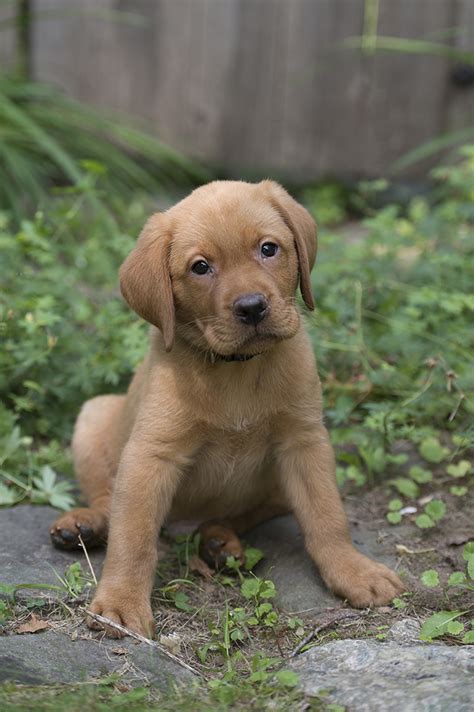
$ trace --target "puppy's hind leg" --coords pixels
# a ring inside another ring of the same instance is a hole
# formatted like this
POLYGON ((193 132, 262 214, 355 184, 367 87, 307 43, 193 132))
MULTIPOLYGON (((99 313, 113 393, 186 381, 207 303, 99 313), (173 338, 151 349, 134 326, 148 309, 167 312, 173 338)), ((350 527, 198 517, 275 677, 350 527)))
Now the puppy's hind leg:
POLYGON ((218 569, 225 567, 227 557, 232 556, 243 564, 244 558, 244 548, 238 536, 263 522, 289 512, 289 508, 281 492, 277 491, 266 502, 243 514, 223 520, 214 520, 203 523, 198 530, 201 536, 199 551, 200 557, 213 568, 218 569))
POLYGON ((108 395, 97 397, 86 402, 83 406, 76 422, 72 444, 72 448, 75 471, 88 507, 76 508, 60 516, 53 524, 50 530, 52 543, 59 548, 70 549, 80 548, 79 534, 88 547, 99 545, 105 542, 107 538, 111 493, 120 455, 118 423, 125 401, 125 396, 108 395))

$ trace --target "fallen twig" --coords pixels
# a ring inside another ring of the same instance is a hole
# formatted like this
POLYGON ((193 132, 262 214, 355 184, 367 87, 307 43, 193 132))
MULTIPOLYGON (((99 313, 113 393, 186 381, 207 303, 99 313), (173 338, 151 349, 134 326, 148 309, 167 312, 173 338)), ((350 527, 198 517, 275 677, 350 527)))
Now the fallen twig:
POLYGON ((435 548, 428 548, 416 550, 413 550, 405 546, 406 545, 397 544, 395 548, 399 554, 417 555, 432 552, 436 550, 435 548))
POLYGON ((143 636, 129 629, 122 625, 115 622, 110 619, 90 611, 86 610, 86 614, 94 620, 104 625, 108 626, 145 644, 158 650, 167 657, 171 659, 182 667, 196 675, 203 677, 203 674, 191 666, 186 663, 178 657, 171 653, 163 646, 157 642, 143 636))
POLYGON ((328 628, 336 622, 343 619, 350 618, 360 617, 362 613, 358 612, 346 611, 331 618, 313 629, 296 647, 289 656, 291 658, 296 657, 303 648, 307 645, 322 631, 328 628))
POLYGON ((79 542, 84 552, 90 571, 95 585, 97 586, 97 579, 93 568, 88 554, 87 550, 80 533, 78 535, 79 542))

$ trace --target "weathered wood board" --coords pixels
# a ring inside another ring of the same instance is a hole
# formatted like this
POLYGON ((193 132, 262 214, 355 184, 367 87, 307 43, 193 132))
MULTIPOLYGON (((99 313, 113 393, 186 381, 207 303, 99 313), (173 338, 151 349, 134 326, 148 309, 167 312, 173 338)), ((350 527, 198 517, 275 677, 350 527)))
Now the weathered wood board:
MULTIPOLYGON (((278 173, 295 178, 313 179, 329 176, 375 176, 386 171, 402 154, 447 130, 472 123, 474 89, 456 89, 450 82, 451 63, 443 57, 379 52, 369 55, 344 47, 343 41, 362 34, 365 4, 363 0, 86 0, 33 0, 35 9, 49 15, 33 25, 33 64, 36 77, 58 85, 73 96, 96 105, 137 116, 142 123, 151 127, 161 138, 187 154, 221 167, 228 175, 278 173)), ((452 39, 453 43, 472 43, 474 0, 380 0, 378 34, 425 39, 461 23, 471 23, 470 33, 452 39)), ((413 176, 426 166, 410 168, 413 176)))

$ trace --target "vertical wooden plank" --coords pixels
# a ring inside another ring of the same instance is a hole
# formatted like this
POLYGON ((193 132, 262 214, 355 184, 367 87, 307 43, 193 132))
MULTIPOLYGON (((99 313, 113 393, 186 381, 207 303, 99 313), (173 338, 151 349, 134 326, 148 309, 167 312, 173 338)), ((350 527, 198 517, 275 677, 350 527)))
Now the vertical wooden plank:
POLYGON ((80 4, 72 0, 34 0, 35 10, 46 17, 35 22, 33 33, 33 61, 36 78, 53 83, 75 98, 106 108, 133 113, 145 119, 153 119, 152 104, 149 99, 152 89, 155 60, 155 51, 153 39, 153 14, 154 4, 146 0, 125 3, 112 0, 83 0, 80 4), (119 11, 131 13, 142 18, 140 24, 124 15, 120 20, 114 13, 119 11))
POLYGON ((34 65, 37 78, 56 84, 69 94, 81 100, 141 118, 165 141, 192 155, 212 161, 217 160, 216 141, 222 108, 221 98, 226 77, 226 67, 232 52, 235 0, 138 0, 101 0, 100 13, 103 19, 98 19, 96 0, 83 0, 79 8, 73 0, 35 0, 35 6, 41 11, 63 13, 36 25, 34 33, 34 65), (141 16, 143 22, 135 26, 107 18, 107 12, 116 10, 141 16), (64 15, 65 7, 73 14, 64 15))
POLYGON ((285 83, 284 65, 286 54, 286 33, 285 20, 288 4, 279 0, 240 0, 235 3, 237 10, 234 29, 235 38, 228 68, 227 81, 220 102, 222 109, 218 141, 220 160, 238 166, 243 165, 249 170, 256 161, 260 164, 260 172, 275 163, 277 147, 281 136, 282 112, 282 95, 285 83))
MULTIPOLYGON (((368 111, 371 128, 371 141, 378 147, 377 156, 366 165, 380 173, 392 165, 393 161, 430 139, 440 134, 443 129, 446 100, 446 91, 449 63, 443 58, 425 54, 407 54, 391 52, 381 52, 376 55, 373 65, 368 111)), ((396 3, 386 0, 382 0, 378 34, 411 39, 430 39, 452 25, 452 2, 444 0, 400 0, 396 3)), ((408 174, 425 174, 427 164, 418 164, 409 169, 408 174)))
MULTIPOLYGON (((453 81, 453 70, 462 62, 452 61, 446 97, 447 106, 444 129, 444 133, 457 132, 468 127, 474 128, 474 83, 462 85, 453 81)), ((455 32, 452 43, 455 47, 468 52, 474 57, 474 2, 470 0, 455 0, 455 13, 453 25, 455 32)), ((474 74, 474 66, 471 65, 471 70, 474 74)))
POLYGON ((16 0, 10 0, 10 2, 0 4, 0 72, 7 72, 14 68, 17 59, 16 54, 16 31, 14 25, 10 25, 10 20, 15 17, 17 4, 16 0))
POLYGON ((358 102, 364 91, 364 79, 360 71, 361 62, 359 54, 344 49, 343 42, 346 38, 360 35, 362 30, 363 0, 319 0, 316 12, 314 3, 309 0, 298 0, 290 5, 290 14, 288 26, 288 38, 286 84, 284 94, 284 129, 278 166, 282 170, 298 177, 338 175, 352 173, 355 166, 360 165, 360 149, 359 138, 354 142, 354 122, 357 118, 358 102))
POLYGON ((234 31, 236 5, 234 0, 198 0, 174 0, 160 0, 157 4, 156 29, 157 61, 153 95, 155 124, 161 136, 189 154, 214 162, 217 158, 219 124, 224 108, 222 104, 229 62, 235 47, 236 36, 234 31))
MULTIPOLYGON (((264 0, 249 2, 242 0, 240 4, 239 51, 234 59, 232 76, 227 94, 227 116, 223 126, 222 156, 237 169, 247 167, 252 159, 263 169, 275 170, 294 176, 375 175, 386 170, 399 156, 441 129, 446 79, 446 61, 430 57, 378 53, 364 57, 359 51, 343 49, 344 39, 362 34, 364 2, 357 0, 295 0, 291 2, 274 2, 266 8, 264 0)), ((423 37, 426 33, 446 27, 450 19, 449 5, 443 0, 400 0, 396 3, 382 0, 379 30, 381 34, 405 37, 423 37)))
MULTIPOLYGON (((34 0, 35 9, 60 11, 61 15, 35 24, 33 51, 36 77, 54 82, 79 99, 137 116, 152 126, 161 138, 182 151, 221 166, 229 175, 278 173, 302 179, 330 176, 373 176, 385 171, 399 156, 441 132, 446 122, 448 64, 443 58, 382 52, 369 57, 343 47, 344 39, 362 34, 364 0, 106 0, 93 0, 34 0), (139 26, 97 17, 98 9, 102 15, 118 10, 140 15, 145 21, 139 26)), ((420 39, 453 24, 453 2, 472 7, 472 0, 381 0, 379 34, 420 39)))

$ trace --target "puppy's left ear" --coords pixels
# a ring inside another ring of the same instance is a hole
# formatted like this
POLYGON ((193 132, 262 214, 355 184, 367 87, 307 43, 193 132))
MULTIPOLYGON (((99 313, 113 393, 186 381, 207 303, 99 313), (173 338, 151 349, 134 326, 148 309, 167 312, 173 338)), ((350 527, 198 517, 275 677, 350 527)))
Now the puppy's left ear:
POLYGON ((147 321, 159 328, 162 333, 166 350, 170 351, 173 345, 175 328, 175 311, 171 279, 169 268, 169 251, 171 239, 171 233, 166 216, 157 213, 148 220, 139 237, 135 247, 123 263, 120 269, 120 288, 125 299, 132 309, 147 321))
POLYGON ((317 228, 315 222, 307 210, 297 202, 276 182, 269 180, 265 180, 260 183, 267 193, 272 204, 279 213, 285 223, 292 233, 294 238, 298 258, 300 287, 303 299, 308 309, 314 310, 315 306, 311 285, 310 273, 315 263, 317 250, 317 228))

